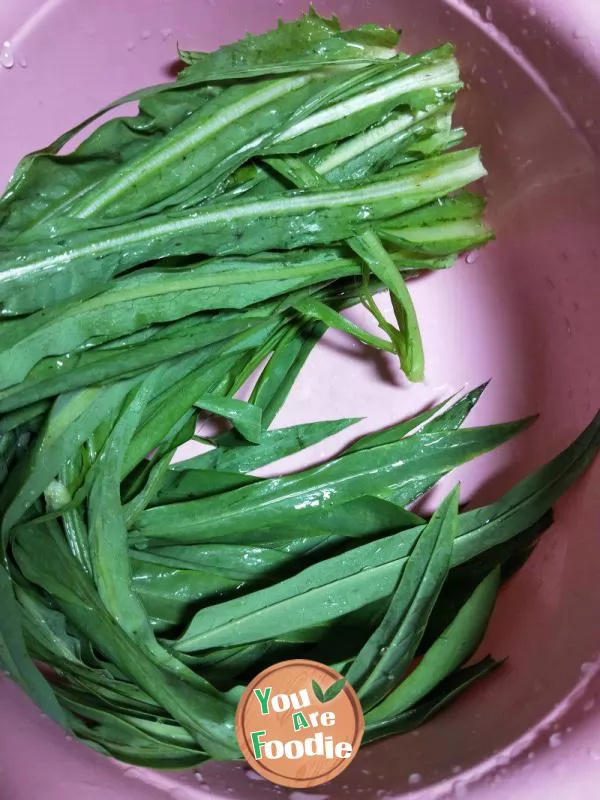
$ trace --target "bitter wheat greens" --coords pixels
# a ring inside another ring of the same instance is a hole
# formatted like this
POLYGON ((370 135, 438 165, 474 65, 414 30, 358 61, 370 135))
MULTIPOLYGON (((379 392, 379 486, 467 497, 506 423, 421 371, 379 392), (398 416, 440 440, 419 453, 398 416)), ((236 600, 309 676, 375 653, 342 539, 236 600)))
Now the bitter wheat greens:
POLYGON ((465 188, 486 174, 477 148, 459 149, 464 132, 451 121, 461 77, 451 44, 411 56, 398 50, 398 33, 372 24, 348 31, 311 11, 300 19, 209 53, 180 52, 185 67, 175 81, 122 98, 19 164, 0 202, 0 664, 46 713, 86 745, 130 763, 164 769, 191 767, 207 759, 241 759, 234 728, 235 707, 246 683, 267 665, 298 655, 335 666, 355 688, 364 707, 367 742, 418 727, 500 663, 489 656, 473 664, 502 583, 521 565, 552 521, 552 505, 591 463, 600 445, 600 415, 567 450, 487 507, 462 512, 456 486, 429 520, 417 515, 411 505, 456 468, 518 435, 533 419, 476 428, 463 427, 484 386, 389 428, 360 438, 327 463, 277 478, 257 478, 254 471, 351 427, 355 419, 327 420, 278 429, 272 424, 312 351, 328 327, 395 356, 408 381, 422 381, 426 360, 408 282, 423 272, 450 268, 462 252, 483 246, 493 237, 484 220, 485 201, 465 188), (206 414, 219 418, 227 428, 204 441, 210 450, 175 464, 172 458, 206 414), (350 321, 341 312, 360 301, 376 319, 379 335, 350 321), (137 100, 139 113, 98 123, 107 111, 137 100), (390 292, 395 320, 386 319, 372 297, 382 289, 390 292), (84 141, 67 155, 63 148, 92 125, 84 141), (236 394, 258 372, 248 402, 236 394))

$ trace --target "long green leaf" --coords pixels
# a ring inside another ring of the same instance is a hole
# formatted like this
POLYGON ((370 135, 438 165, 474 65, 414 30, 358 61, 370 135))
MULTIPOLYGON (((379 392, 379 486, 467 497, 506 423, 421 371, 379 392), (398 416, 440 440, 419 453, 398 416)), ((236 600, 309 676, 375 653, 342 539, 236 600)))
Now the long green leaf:
MULTIPOLYGON (((85 743, 99 745, 102 751, 137 765, 157 769, 184 769, 192 767, 208 759, 201 749, 183 745, 148 734, 139 723, 135 726, 130 718, 92 706, 89 700, 83 701, 71 691, 60 689, 61 701, 69 711, 73 712, 73 728, 78 737, 85 743)), ((160 731, 168 730, 171 726, 162 725, 160 731)), ((154 730, 158 729, 158 723, 154 723, 154 730)))
POLYGON ((263 435, 259 445, 253 446, 234 440, 230 445, 228 439, 220 437, 215 440, 217 447, 206 453, 172 465, 172 471, 205 470, 217 470, 221 472, 235 472, 244 473, 253 471, 268 464, 312 446, 356 423, 361 420, 352 418, 338 420, 308 423, 267 431, 263 435))
POLYGON ((132 542, 158 541, 167 543, 174 538, 181 542, 207 541, 233 534, 239 534, 265 526, 285 525, 291 514, 296 524, 302 516, 326 511, 364 495, 376 495, 380 491, 395 491, 397 498, 401 493, 414 500, 414 485, 427 480, 437 479, 454 467, 507 441, 527 425, 526 421, 488 428, 417 434, 390 445, 350 454, 292 476, 271 479, 230 493, 200 500, 150 509, 143 513, 138 520, 132 542))
POLYGON ((359 652, 347 674, 347 679, 359 694, 363 708, 368 710, 382 701, 395 687, 411 664, 426 627, 429 618, 447 575, 455 536, 459 501, 458 486, 440 506, 421 534, 403 569, 399 582, 383 620, 359 652))
POLYGON ((232 339, 235 335, 252 329, 264 324, 264 318, 248 314, 232 319, 204 320, 200 317, 173 323, 142 343, 126 344, 122 347, 92 348, 44 360, 38 363, 23 380, 0 392, 0 410, 8 411, 87 386, 135 376, 162 363, 177 360, 190 353, 203 355, 208 361, 216 350, 215 346, 232 339))
POLYGON ((249 36, 236 43, 222 47, 214 53, 205 53, 180 50, 180 58, 192 66, 183 72, 183 77, 192 75, 208 82, 269 75, 275 72, 298 71, 331 65, 339 68, 340 62, 352 64, 393 56, 399 37, 393 29, 373 26, 346 31, 342 31, 337 19, 320 17, 311 7, 309 13, 292 22, 280 22, 277 28, 260 36, 249 36))
POLYGON ((480 680, 488 676, 501 666, 503 662, 494 661, 490 656, 472 666, 458 671, 422 702, 410 709, 396 716, 366 725, 363 741, 367 744, 388 736, 405 734, 421 726, 446 708, 450 703, 461 695, 469 688, 480 680))
MULTIPOLYGON (((396 344, 402 367, 409 379, 418 381, 423 379, 424 363, 423 346, 413 303, 404 281, 396 266, 374 231, 368 229, 358 237, 351 237, 348 242, 353 251, 359 256, 372 273, 387 286, 396 302, 395 309, 397 319, 401 326, 398 338, 391 341, 396 344)), ((318 188, 330 185, 328 180, 302 162, 296 162, 293 173, 288 170, 288 174, 299 188, 318 188)), ((362 337, 353 329, 353 334, 363 341, 366 334, 369 344, 387 349, 388 347, 375 337, 371 337, 363 332, 362 337)), ((321 319, 331 326, 340 327, 339 321, 335 326, 326 306, 321 311, 321 319)), ((284 159, 272 160, 268 162, 276 168, 286 163, 284 159)), ((394 346, 390 344, 389 349, 394 351, 394 346)))
POLYGON ((69 553, 55 527, 51 522, 40 537, 38 528, 21 528, 14 546, 15 557, 22 572, 29 580, 50 593, 67 618, 78 628, 84 630, 93 644, 110 660, 160 704, 215 757, 234 758, 239 757, 233 729, 233 706, 200 677, 189 683, 154 661, 148 650, 133 642, 107 612, 93 586, 69 553))
POLYGON ((349 334, 359 341, 372 347, 388 352, 395 352, 391 343, 363 329, 359 326, 343 317, 324 303, 313 299, 307 299, 295 304, 295 308, 305 316, 310 319, 320 320, 329 328, 336 329, 349 334))
POLYGON ((173 383, 149 405, 143 422, 129 445, 124 464, 124 475, 128 474, 150 451, 171 435, 175 427, 186 422, 192 415, 191 409, 196 400, 214 389, 219 382, 235 365, 241 354, 260 346, 278 325, 278 320, 266 320, 245 332, 234 337, 221 348, 213 354, 213 362, 208 366, 196 363, 195 368, 188 374, 173 383))
POLYGON ((19 608, 16 601, 9 573, 3 564, 0 564, 0 601, 2 609, 0 616, 0 665, 9 675, 50 718, 67 730, 70 729, 69 721, 52 688, 45 678, 38 670, 28 652, 25 642, 19 608))
POLYGON ((65 462, 74 456, 78 448, 92 433, 104 417, 119 407, 131 385, 127 381, 103 388, 89 388, 73 394, 61 396, 55 403, 44 428, 38 436, 37 441, 27 457, 13 473, 2 494, 0 501, 4 506, 2 533, 5 542, 11 529, 42 494, 65 462))
POLYGON ((387 61, 384 69, 380 68, 371 87, 367 88, 362 84, 359 91, 340 93, 338 101, 328 107, 319 110, 290 126, 282 133, 277 134, 269 150, 271 154, 296 153, 359 133, 376 124, 389 113, 395 110, 402 101, 409 101, 412 94, 429 90, 439 91, 446 88, 455 91, 460 86, 458 66, 451 46, 445 46, 407 58, 403 57, 387 61))
POLYGON ((69 232, 67 250, 63 238, 37 240, 28 244, 7 248, 0 263, 0 298, 7 314, 38 310, 48 304, 105 283, 111 276, 153 258, 202 252, 213 255, 250 254, 270 249, 289 249, 311 244, 329 243, 361 233, 368 221, 392 217, 469 184, 485 174, 477 150, 471 149, 428 159, 427 164, 409 164, 376 182, 353 188, 332 188, 326 191, 290 192, 283 198, 239 202, 234 206, 206 205, 195 211, 171 214, 158 220, 154 217, 114 226, 69 232), (35 276, 44 275, 43 288, 31 289, 35 276), (230 232, 227 240, 222 239, 224 226, 230 232))
POLYGON ((276 346, 267 364, 263 370, 251 394, 251 401, 263 408, 263 423, 266 428, 270 426, 287 398, 295 381, 318 342, 326 330, 325 326, 318 324, 310 324, 297 330, 292 327, 288 334, 276 346))
MULTIPOLYGON (((182 268, 148 269, 116 280, 106 291, 91 298, 59 303, 51 309, 3 324, 4 333, 0 347, 1 389, 22 380, 36 363, 49 356, 60 356, 83 347, 116 340, 150 325, 174 321, 202 311, 241 309, 251 306, 277 295, 292 291, 308 283, 317 283, 360 273, 359 266, 335 250, 293 253, 286 256, 265 254, 244 259, 215 259, 182 268)), ((220 318, 207 315, 195 317, 199 322, 219 324, 220 318)), ((221 319, 235 323, 235 317, 223 315, 221 319)), ((69 361, 61 359, 62 370, 69 367, 69 361)))
POLYGON ((229 86, 165 135, 153 146, 146 149, 102 181, 69 209, 71 215, 82 218, 99 216, 122 217, 149 208, 183 190, 188 194, 192 183, 195 192, 200 192, 259 152, 272 137, 274 130, 285 125, 288 120, 314 93, 315 78, 311 73, 267 81, 229 86))
POLYGON ((404 712, 428 695, 439 684, 471 657, 481 643, 494 607, 500 584, 500 568, 495 568, 478 586, 458 612, 455 618, 427 652, 414 670, 384 700, 369 711, 365 721, 370 724, 394 717, 404 712))
MULTIPOLYGON (((199 612, 174 647, 181 652, 192 652, 216 646, 243 644, 264 639, 267 629, 271 637, 292 629, 302 629, 321 624, 391 595, 395 588, 398 574, 422 530, 422 526, 359 547, 306 569, 296 576, 270 588, 212 607, 209 613, 199 612)), ((497 503, 459 516, 458 529, 452 556, 452 565, 457 566, 471 560, 492 547, 514 538, 540 519, 568 487, 584 472, 600 449, 600 413, 571 446, 540 470, 519 484, 497 503)))

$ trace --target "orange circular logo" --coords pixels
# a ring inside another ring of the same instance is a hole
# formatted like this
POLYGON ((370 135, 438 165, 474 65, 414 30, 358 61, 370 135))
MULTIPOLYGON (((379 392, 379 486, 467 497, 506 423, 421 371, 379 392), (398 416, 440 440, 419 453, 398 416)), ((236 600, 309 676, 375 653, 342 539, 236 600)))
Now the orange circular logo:
POLYGON ((273 783, 294 788, 307 788, 317 786, 330 781, 346 769, 358 752, 364 731, 364 719, 360 703, 355 692, 340 674, 325 665, 307 660, 291 660, 274 665, 261 673, 248 685, 237 708, 236 731, 240 747, 247 761, 256 772, 273 783))

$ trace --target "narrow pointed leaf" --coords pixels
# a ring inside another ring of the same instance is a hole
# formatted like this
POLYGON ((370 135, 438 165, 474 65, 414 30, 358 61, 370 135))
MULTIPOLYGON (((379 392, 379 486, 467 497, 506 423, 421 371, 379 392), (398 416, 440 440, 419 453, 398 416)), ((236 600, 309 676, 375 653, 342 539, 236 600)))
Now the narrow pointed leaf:
MULTIPOLYGON (((241 644, 264 639, 266 629, 271 637, 292 629, 308 628, 337 618, 376 601, 391 596, 396 586, 398 574, 423 529, 419 527, 359 547, 310 567, 273 587, 212 607, 208 615, 200 612, 175 644, 177 651, 192 652, 216 646, 241 644)), ((547 465, 519 484, 499 503, 459 515, 458 529, 452 556, 452 566, 458 566, 478 556, 489 548, 510 540, 524 531, 547 511, 561 494, 584 472, 600 449, 600 414, 574 443, 547 465)))
POLYGON ((130 223, 69 232, 69 248, 65 249, 64 240, 40 238, 26 245, 7 247, 0 262, 0 298, 7 314, 37 310, 52 302, 104 285, 112 276, 153 258, 202 252, 208 255, 251 254, 270 249, 290 249, 312 244, 326 244, 361 233, 371 221, 390 217, 424 204, 439 196, 456 190, 485 175, 477 149, 471 149, 429 159, 427 164, 409 164, 374 182, 348 189, 334 187, 324 190, 290 192, 283 198, 241 201, 235 205, 206 205, 197 210, 172 213, 159 221, 153 216, 130 223), (43 288, 32 289, 33 280, 43 273, 43 288), (225 225, 230 232, 226 241, 222 234, 225 225))
POLYGON ((400 735, 408 733, 424 724, 446 708, 451 703, 477 682, 491 674, 503 664, 490 657, 487 657, 475 665, 459 670, 444 682, 442 686, 423 701, 412 708, 398 715, 379 721, 366 724, 364 739, 365 743, 370 743, 391 735, 400 735))
POLYGON ((378 704, 397 685, 412 662, 426 627, 430 615, 447 576, 456 531, 459 497, 459 492, 456 488, 440 506, 421 534, 402 571, 398 585, 382 621, 358 654, 347 674, 348 680, 358 692, 361 703, 366 710, 378 704))
POLYGON ((493 610, 500 585, 500 568, 495 568, 478 586, 447 628, 429 649, 415 669, 384 700, 368 712, 368 724, 400 715, 425 697, 440 683, 469 659, 480 645, 493 610))
MULTIPOLYGON (((238 534, 264 526, 274 526, 285 521, 292 513, 295 524, 305 515, 323 512, 362 496, 402 489, 407 498, 414 499, 414 486, 426 480, 437 479, 455 466, 498 446, 515 435, 527 425, 526 421, 488 428, 417 434, 396 443, 346 455, 325 464, 288 477, 270 479, 222 496, 150 509, 140 516, 132 539, 132 543, 152 540, 166 543, 175 538, 182 542, 208 541, 231 534, 238 534)), ((400 491, 395 491, 396 501, 399 505, 400 491)))

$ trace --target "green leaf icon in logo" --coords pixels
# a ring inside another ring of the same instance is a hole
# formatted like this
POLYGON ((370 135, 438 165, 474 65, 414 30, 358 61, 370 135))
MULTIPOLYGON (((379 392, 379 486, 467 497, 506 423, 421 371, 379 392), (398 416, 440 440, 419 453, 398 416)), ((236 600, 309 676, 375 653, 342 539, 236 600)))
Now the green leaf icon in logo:
POLYGON ((337 697, 341 693, 346 683, 346 678, 341 678, 333 683, 325 692, 315 679, 312 682, 312 686, 313 692, 317 700, 322 703, 328 703, 337 697))
POLYGON ((324 693, 319 684, 316 680, 312 680, 312 686, 313 692, 316 698, 319 702, 324 703, 325 701, 325 697, 324 693))
POLYGON ((340 694, 344 687, 346 683, 346 678, 341 678, 332 684, 326 691, 324 697, 324 701, 325 703, 329 702, 334 699, 340 694))

